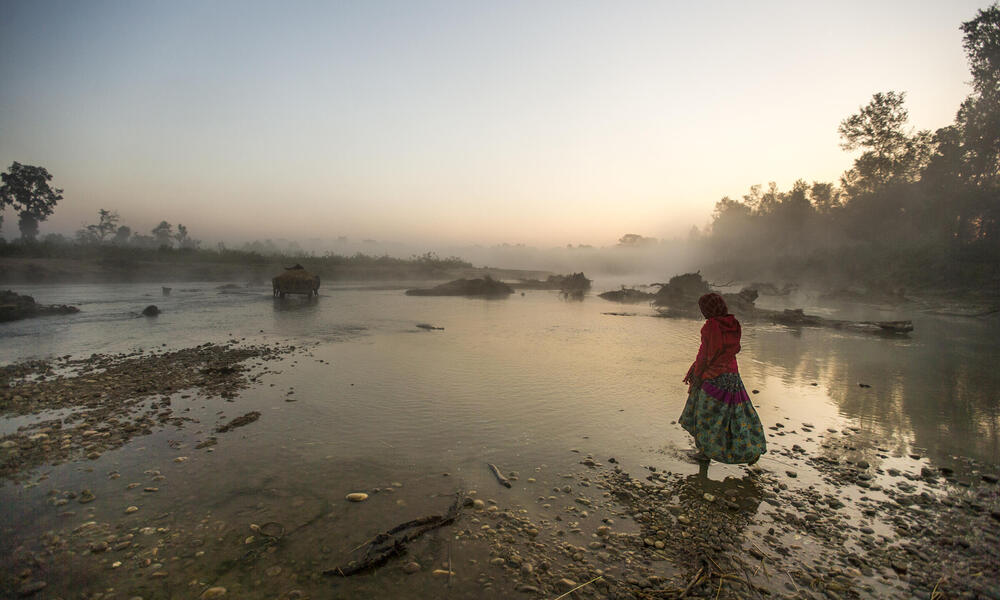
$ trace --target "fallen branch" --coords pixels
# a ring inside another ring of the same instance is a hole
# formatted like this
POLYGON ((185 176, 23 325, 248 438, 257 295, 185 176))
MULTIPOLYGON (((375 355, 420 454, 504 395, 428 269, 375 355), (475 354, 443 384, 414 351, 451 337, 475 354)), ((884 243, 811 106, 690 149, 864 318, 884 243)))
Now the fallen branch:
POLYGON ((362 559, 358 561, 352 561, 347 564, 322 571, 324 575, 347 577, 376 568, 386 563, 391 558, 406 552, 406 544, 432 530, 453 522, 459 514, 461 505, 461 498, 457 496, 455 500, 444 515, 432 515, 419 518, 400 524, 385 532, 377 535, 367 544, 362 544, 368 546, 362 559))
POLYGON ((678 598, 684 598, 691 590, 700 580, 705 568, 703 565, 698 571, 695 576, 688 584, 682 592, 678 598))
POLYGON ((501 484, 508 488, 511 488, 511 484, 509 480, 502 474, 497 466, 491 463, 488 463, 488 466, 501 484))
POLYGON ((553 600, 559 600, 586 586, 604 578, 601 576, 599 576, 589 581, 579 585, 571 589, 557 597, 553 600))
POLYGON ((223 425, 217 427, 215 431, 219 433, 224 433, 236 428, 247 425, 257 420, 261 415, 261 413, 257 411, 253 411, 234 419, 223 425))

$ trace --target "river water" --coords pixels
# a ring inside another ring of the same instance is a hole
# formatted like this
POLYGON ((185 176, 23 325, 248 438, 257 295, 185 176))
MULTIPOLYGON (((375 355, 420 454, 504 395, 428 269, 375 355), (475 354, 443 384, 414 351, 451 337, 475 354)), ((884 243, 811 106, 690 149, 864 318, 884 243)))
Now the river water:
MULTIPOLYGON (((686 400, 682 378, 697 350, 700 320, 660 318, 646 305, 622 306, 589 295, 584 301, 566 301, 553 291, 527 291, 502 300, 405 296, 400 288, 325 286, 318 300, 276 300, 263 288, 218 289, 219 283, 176 284, 168 297, 149 284, 28 286, 18 289, 40 302, 77 304, 80 314, 0 324, 0 364, 45 357, 188 347, 212 341, 282 342, 299 347, 256 387, 242 393, 235 403, 178 398, 175 411, 185 407, 202 428, 156 431, 100 458, 43 469, 43 485, 0 484, 3 525, 10 546, 67 524, 45 501, 47 489, 93 489, 99 500, 75 518, 110 519, 134 500, 124 496, 122 481, 140 481, 146 471, 157 468, 168 482, 155 497, 145 497, 140 516, 163 515, 178 528, 183 520, 222 531, 237 521, 294 521, 316 514, 337 524, 329 535, 317 536, 299 550, 301 563, 321 549, 333 555, 402 519, 428 513, 456 490, 478 489, 483 497, 500 494, 486 462, 551 485, 589 452, 603 460, 615 456, 626 469, 649 465, 679 473, 698 471, 681 457, 690 440, 675 422, 686 400), (193 442, 221 416, 229 417, 259 409, 261 420, 223 438, 212 453, 193 450, 193 442), (392 489, 358 505, 341 502, 346 492, 392 489), (154 319, 137 316, 147 304, 158 304, 163 313, 154 319), (105 480, 104 473, 121 472, 122 480, 105 480), (444 330, 422 330, 421 322, 444 330)), ((961 474, 970 458, 987 465, 1000 463, 1000 374, 1000 320, 927 315, 904 308, 819 305, 809 298, 796 298, 796 305, 826 316, 882 320, 913 318, 915 331, 906 337, 885 337, 847 331, 745 322, 739 368, 765 425, 810 423, 819 430, 855 428, 872 447, 858 449, 872 464, 887 467, 915 453, 929 467, 949 466, 961 474)), ((515 484, 508 501, 534 504, 535 491, 515 484)), ((384 593, 390 584, 371 581, 343 591, 384 593)), ((713 466, 712 479, 738 475, 740 467, 713 466)), ((764 468, 781 469, 782 458, 771 452, 759 461, 764 468)), ((97 570, 76 575, 97 586, 106 577, 97 570)), ((26 422, 22 418, 0 421, 0 435, 26 422)), ((435 591, 413 588, 407 596, 434 597, 435 591)), ((155 587, 145 587, 145 597, 156 597, 155 587)))

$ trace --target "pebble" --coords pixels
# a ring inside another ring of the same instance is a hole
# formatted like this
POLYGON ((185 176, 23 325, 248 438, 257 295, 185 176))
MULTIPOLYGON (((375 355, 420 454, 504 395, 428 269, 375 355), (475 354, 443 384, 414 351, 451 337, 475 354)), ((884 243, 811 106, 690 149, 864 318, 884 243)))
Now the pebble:
POLYGON ((796 472, 791 470, 787 470, 786 473, 787 476, 791 478, 795 478, 797 477, 797 473, 796 472))
POLYGON ((402 570, 407 574, 411 574, 415 573, 419 571, 421 567, 418 563, 414 561, 410 561, 403 565, 402 570))
POLYGON ((351 493, 347 494, 346 499, 352 502, 362 502, 368 498, 368 494, 359 492, 355 493, 351 493))
POLYGON ((571 579, 567 578, 562 578, 556 582, 556 586, 559 591, 563 592, 567 592, 578 586, 577 582, 571 579))
POLYGON ((125 509, 125 513, 127 514, 136 512, 140 509, 138 507, 133 505, 134 506, 129 506, 125 509))
POLYGON ((207 589, 201 594, 200 598, 203 600, 209 600, 224 597, 227 593, 227 588, 220 586, 215 586, 207 589))

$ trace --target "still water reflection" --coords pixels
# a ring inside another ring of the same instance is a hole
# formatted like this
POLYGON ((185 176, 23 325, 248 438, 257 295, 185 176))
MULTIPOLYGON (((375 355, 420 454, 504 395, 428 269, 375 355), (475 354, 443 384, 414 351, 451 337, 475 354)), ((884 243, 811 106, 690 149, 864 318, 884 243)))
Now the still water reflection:
MULTIPOLYGON (((337 439, 331 451, 368 453, 367 444, 394 441, 416 456, 437 457, 444 448, 480 458, 484 450, 510 451, 543 457, 563 450, 584 435, 600 437, 604 452, 687 444, 672 422, 682 406, 684 388, 679 382, 697 346, 698 321, 652 318, 652 310, 639 306, 634 317, 605 315, 619 307, 590 296, 585 302, 567 302, 552 292, 529 292, 498 301, 404 296, 401 290, 327 287, 317 300, 274 300, 265 288, 220 291, 215 283, 177 285, 170 297, 161 297, 155 285, 104 285, 34 286, 23 290, 42 302, 79 304, 79 315, 0 324, 0 363, 35 357, 175 347, 239 338, 309 344, 317 360, 299 361, 290 380, 301 403, 284 420, 287 433, 337 439), (136 313, 153 302, 164 311, 157 319, 138 318, 136 313), (416 329, 417 322, 446 328, 443 332, 416 329), (313 432, 318 414, 332 420, 313 432)), ((913 318, 917 329, 909 338, 888 338, 824 329, 794 330, 762 323, 745 322, 741 368, 765 421, 788 418, 859 426, 898 453, 912 448, 946 463, 955 454, 993 463, 1000 461, 999 371, 993 363, 1000 354, 999 320, 878 313, 858 307, 843 307, 857 318, 913 318)))
MULTIPOLYGON (((553 292, 532 291, 503 300, 408 297, 399 289, 326 288, 317 300, 273 300, 269 289, 218 290, 216 283, 177 285, 171 297, 158 296, 158 287, 139 285, 38 286, 22 290, 44 303, 78 303, 81 314, 0 325, 0 364, 47 356, 167 349, 232 340, 294 343, 299 350, 233 403, 174 394, 171 408, 189 419, 187 427, 162 429, 101 457, 38 470, 47 478, 35 488, 0 483, 1 555, 12 556, 39 536, 87 521, 118 523, 122 530, 162 529, 181 565, 177 579, 133 588, 153 598, 171 584, 182 597, 189 578, 253 587, 263 596, 282 589, 277 582, 236 567, 249 551, 243 544, 249 524, 275 522, 296 533, 282 550, 280 572, 315 573, 393 524, 442 510, 456 490, 482 490, 486 498, 498 488, 485 463, 537 479, 538 491, 525 485, 505 492, 504 500, 537 512, 536 495, 550 489, 589 452, 601 460, 614 456, 628 472, 647 464, 688 475, 698 488, 720 495, 734 486, 757 506, 762 493, 741 469, 714 464, 709 474, 678 458, 690 440, 675 422, 685 400, 682 378, 698 345, 699 320, 658 318, 647 306, 629 307, 634 316, 608 315, 623 309, 595 297, 569 302, 553 292), (72 522, 49 504, 48 490, 77 490, 90 488, 99 499, 74 513, 72 522), (256 423, 223 436, 211 452, 193 449, 217 423, 252 410, 263 413, 256 423), (384 489, 360 506, 342 501, 348 491, 384 489), (154 320, 137 316, 143 307, 155 302, 164 312, 154 320), (140 492, 153 478, 162 478, 155 493, 140 492), (141 510, 123 517, 124 507, 134 503, 141 510), (424 330, 421 323, 445 329, 424 330)), ((842 307, 851 318, 914 318, 916 330, 909 338, 886 338, 827 329, 794 329, 745 320, 741 372, 765 425, 811 423, 816 429, 857 427, 858 451, 874 464, 913 452, 959 471, 954 455, 998 463, 998 321, 886 313, 860 307, 842 307)), ((66 566, 75 585, 106 585, 100 570, 79 555, 66 566)), ((338 584, 349 595, 385 593, 393 584, 371 578, 338 584)), ((774 451, 761 459, 761 465, 780 471, 783 457, 774 451)), ((465 559, 489 560, 470 547, 458 549, 465 559)), ((259 570, 280 567, 262 553, 259 570)), ((462 580, 469 594, 482 595, 477 583, 462 580)), ((427 555, 441 557, 443 548, 426 548, 427 555)), ((813 307, 835 316, 838 307, 813 307)), ((6 430, 25 421, 6 419, 6 430)), ((778 450, 780 436, 768 440, 778 450)))

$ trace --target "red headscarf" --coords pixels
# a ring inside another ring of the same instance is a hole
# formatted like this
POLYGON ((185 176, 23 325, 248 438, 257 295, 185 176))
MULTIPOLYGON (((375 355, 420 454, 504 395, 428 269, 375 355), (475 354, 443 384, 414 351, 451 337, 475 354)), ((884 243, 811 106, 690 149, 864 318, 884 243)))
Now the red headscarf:
POLYGON ((700 297, 698 303, 701 311, 705 318, 720 317, 729 314, 728 308, 722 296, 716 293, 709 293, 700 297))

